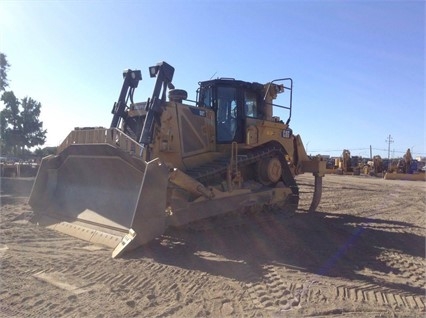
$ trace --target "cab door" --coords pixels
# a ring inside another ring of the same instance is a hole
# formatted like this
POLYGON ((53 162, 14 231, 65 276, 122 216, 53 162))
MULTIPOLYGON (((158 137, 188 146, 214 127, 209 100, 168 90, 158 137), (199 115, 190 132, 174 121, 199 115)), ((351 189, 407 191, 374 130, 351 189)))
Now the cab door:
POLYGON ((245 121, 244 119, 243 92, 242 88, 235 84, 235 80, 214 80, 203 85, 200 90, 200 97, 199 104, 203 107, 211 108, 215 112, 216 142, 219 144, 225 144, 234 142, 241 143, 244 141, 244 130, 245 121))
POLYGON ((240 143, 245 139, 243 138, 244 126, 243 115, 240 90, 236 87, 228 86, 218 86, 216 90, 216 137, 217 143, 230 143, 234 141, 240 143))

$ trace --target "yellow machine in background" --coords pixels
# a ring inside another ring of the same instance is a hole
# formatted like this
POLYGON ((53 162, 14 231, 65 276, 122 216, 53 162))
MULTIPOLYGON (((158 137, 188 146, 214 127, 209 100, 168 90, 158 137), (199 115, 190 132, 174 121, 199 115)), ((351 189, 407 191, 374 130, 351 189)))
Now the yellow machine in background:
POLYGON ((403 180, 422 181, 426 181, 425 172, 419 172, 417 168, 417 162, 413 160, 410 149, 408 148, 405 154, 402 159, 392 161, 388 170, 384 177, 385 179, 390 180, 403 180))
POLYGON ((340 158, 338 158, 338 162, 337 165, 338 167, 336 171, 337 174, 359 174, 359 169, 357 164, 355 165, 351 156, 350 150, 344 149, 340 158))
POLYGON ((149 68, 150 76, 157 77, 152 97, 143 103, 133 103, 133 93, 142 77, 140 71, 126 70, 123 75, 124 81, 119 98, 112 109, 113 117, 110 128, 75 128, 58 148, 57 155, 43 158, 29 201, 35 213, 35 222, 94 243, 102 244, 112 248, 114 257, 148 242, 161 235, 169 226, 180 226, 195 221, 235 211, 243 212, 255 209, 263 211, 265 207, 276 207, 282 211, 293 211, 298 207, 299 191, 294 176, 306 172, 313 173, 315 187, 310 211, 315 211, 320 201, 325 164, 319 157, 311 158, 307 155, 300 136, 293 133, 289 126, 292 108, 293 81, 288 77, 263 84, 227 79, 218 79, 200 82, 196 102, 187 101, 187 92, 171 85, 175 68, 164 62, 149 68), (289 115, 285 123, 273 115, 273 108, 286 110, 289 115), (287 105, 274 104, 274 99, 287 91, 287 105))

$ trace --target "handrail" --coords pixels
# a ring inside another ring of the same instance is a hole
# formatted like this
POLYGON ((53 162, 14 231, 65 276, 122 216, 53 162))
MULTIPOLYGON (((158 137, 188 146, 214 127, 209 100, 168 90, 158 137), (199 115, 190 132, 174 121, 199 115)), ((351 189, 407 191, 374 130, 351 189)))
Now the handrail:
POLYGON ((288 125, 291 119, 292 113, 292 102, 293 86, 293 82, 292 78, 279 78, 281 79, 276 79, 270 82, 266 92, 265 95, 264 100, 265 102, 266 97, 269 92, 271 85, 277 82, 290 82, 290 86, 287 86, 283 85, 283 88, 290 91, 289 101, 289 105, 288 106, 284 106, 272 103, 271 104, 272 106, 289 110, 289 116, 286 122, 287 126, 288 125))
POLYGON ((108 144, 118 148, 129 154, 138 156, 142 157, 143 146, 130 137, 120 130, 116 128, 110 128, 97 127, 93 128, 76 128, 72 131, 69 134, 57 149, 57 154, 61 153, 64 149, 71 145, 92 144, 108 144))

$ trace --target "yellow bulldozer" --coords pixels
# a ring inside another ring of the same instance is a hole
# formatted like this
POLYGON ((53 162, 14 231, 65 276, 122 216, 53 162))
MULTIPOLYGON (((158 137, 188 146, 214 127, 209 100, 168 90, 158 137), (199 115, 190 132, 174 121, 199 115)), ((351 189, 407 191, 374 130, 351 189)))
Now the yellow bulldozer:
POLYGON ((195 101, 188 100, 186 91, 174 88, 172 83, 174 68, 165 61, 148 68, 150 77, 155 78, 155 86, 151 97, 146 102, 134 103, 133 94, 143 76, 139 70, 126 70, 123 74, 123 84, 119 97, 112 110, 113 118, 109 128, 95 127, 75 128, 58 148, 58 154, 46 157, 42 161, 29 200, 34 213, 33 222, 93 243, 111 247, 113 257, 117 257, 160 236, 170 227, 178 227, 192 222, 233 212, 243 213, 257 207, 261 212, 270 206, 279 211, 295 212, 299 201, 299 189, 294 176, 309 171, 314 175, 314 188, 312 201, 309 211, 315 211, 320 201, 325 164, 319 157, 308 158, 300 136, 293 133, 289 126, 292 108, 293 81, 289 78, 278 79, 265 84, 222 78, 200 82, 195 101), (282 109, 290 115, 285 123, 273 114, 273 109, 282 109), (286 105, 274 104, 275 98, 286 91, 286 105))

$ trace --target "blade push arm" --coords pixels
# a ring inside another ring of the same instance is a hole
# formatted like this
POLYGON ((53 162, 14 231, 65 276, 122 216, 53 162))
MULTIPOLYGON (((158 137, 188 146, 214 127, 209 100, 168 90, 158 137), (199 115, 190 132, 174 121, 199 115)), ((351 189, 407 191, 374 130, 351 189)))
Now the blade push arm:
POLYGON ((113 117, 110 128, 118 128, 120 123, 120 119, 126 119, 127 115, 125 111, 126 107, 127 101, 130 97, 130 99, 133 104, 133 95, 135 88, 137 88, 139 81, 142 80, 141 70, 132 70, 128 69, 123 72, 123 76, 124 80, 123 84, 118 100, 114 105, 112 111, 113 117))
POLYGON ((145 146, 149 145, 153 141, 154 125, 156 120, 159 120, 161 114, 163 110, 162 105, 166 99, 166 94, 167 88, 173 88, 172 81, 174 72, 174 68, 166 62, 161 62, 156 65, 149 68, 151 78, 152 77, 157 77, 156 82, 152 97, 148 100, 146 108, 147 113, 142 132, 139 142, 145 146))

